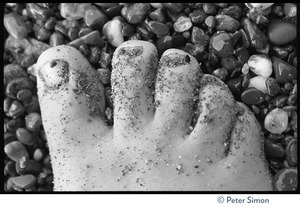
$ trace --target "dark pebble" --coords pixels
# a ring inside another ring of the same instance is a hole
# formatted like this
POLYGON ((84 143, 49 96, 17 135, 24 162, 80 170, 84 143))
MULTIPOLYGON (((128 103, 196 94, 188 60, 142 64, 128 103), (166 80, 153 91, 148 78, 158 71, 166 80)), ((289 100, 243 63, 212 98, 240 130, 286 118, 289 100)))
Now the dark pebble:
POLYGON ((243 76, 242 83, 241 84, 243 89, 245 89, 249 86, 251 77, 249 73, 245 74, 243 74, 242 78, 243 76))
POLYGON ((251 105, 251 108, 255 115, 259 115, 260 111, 259 107, 258 107, 255 105, 251 105))
POLYGON ((18 175, 17 170, 16 172, 16 167, 15 162, 10 160, 10 161, 7 162, 5 166, 4 171, 6 173, 10 176, 13 177, 18 175))
POLYGON ((40 114, 35 112, 34 112, 27 114, 25 117, 26 128, 30 131, 33 132, 39 132, 40 129, 42 124, 42 119, 40 114))
POLYGON ((55 25, 55 31, 59 32, 65 36, 66 38, 68 35, 68 29, 66 28, 65 27, 62 23, 59 22, 59 23, 55 25))
POLYGON ((215 15, 217 12, 217 6, 215 4, 211 3, 204 3, 202 7, 203 7, 204 12, 207 14, 215 15))
POLYGON ((103 25, 108 21, 108 19, 106 15, 100 10, 95 6, 90 6, 85 12, 84 18, 83 18, 86 25, 91 28, 97 30, 102 30, 103 25))
POLYGON ((24 17, 19 15, 18 13, 10 12, 12 13, 5 14, 3 20, 4 25, 7 32, 15 38, 18 39, 22 39, 27 37, 28 36, 28 32, 27 27, 24 20, 24 17))
POLYGON ((174 30, 177 32, 183 32, 188 30, 193 26, 192 22, 190 18, 186 16, 180 16, 176 21, 173 26, 174 30))
POLYGON ((111 90, 111 87, 106 87, 104 91, 105 99, 107 101, 108 105, 109 106, 113 107, 113 102, 111 90))
POLYGON ((79 29, 76 27, 71 27, 68 31, 68 36, 70 39, 72 41, 78 38, 79 38, 78 32, 79 34, 79 29))
POLYGON ((296 68, 297 66, 297 64, 294 64, 294 59, 298 60, 297 59, 297 53, 295 52, 291 52, 288 56, 287 62, 290 64, 295 66, 296 68))
POLYGON ((274 14, 275 16, 282 17, 284 15, 283 8, 279 5, 277 5, 273 7, 272 10, 272 14, 274 14))
POLYGON ((263 103, 265 99, 264 98, 264 93, 263 93, 255 88, 247 88, 241 95, 241 99, 245 104, 252 105, 257 105, 263 103))
POLYGON ((148 3, 134 3, 128 7, 125 17, 127 21, 131 24, 134 24, 141 23, 145 17, 147 13, 150 9, 150 4, 148 3))
POLYGON ((39 29, 35 35, 37 39, 41 41, 45 41, 49 39, 52 33, 48 30, 43 27, 39 29))
POLYGON ((167 9, 168 9, 173 12, 181 12, 183 8, 183 7, 182 3, 162 3, 162 6, 167 9))
POLYGON ((145 27, 139 26, 137 28, 136 26, 136 31, 141 34, 142 37, 147 40, 152 38, 152 33, 149 32, 151 31, 148 31, 145 27))
POLYGON ((192 43, 195 44, 199 44, 204 46, 204 47, 208 45, 209 43, 210 38, 202 29, 195 26, 194 26, 192 30, 191 39, 192 43))
POLYGON ((51 36, 50 35, 49 45, 53 47, 56 46, 65 44, 64 43, 64 39, 63 35, 59 32, 53 32, 51 36))
POLYGON ((238 30, 237 30, 231 35, 232 39, 232 43, 234 47, 237 43, 238 43, 241 38, 241 36, 242 36, 240 31, 238 30))
POLYGON ((81 28, 78 33, 78 36, 81 37, 82 37, 92 32, 93 30, 91 28, 83 27, 85 28, 81 28))
POLYGON ((215 29, 219 31, 234 32, 237 30, 240 25, 239 21, 227 15, 220 14, 215 16, 216 22, 215 29))
POLYGON ((30 90, 26 89, 23 89, 19 90, 16 96, 18 100, 23 101, 30 101, 32 97, 32 92, 30 90))
POLYGON ((124 6, 122 6, 118 4, 116 5, 115 5, 106 9, 105 12, 106 16, 107 14, 108 19, 110 19, 116 16, 117 16, 121 15, 121 11, 123 7, 124 6))
POLYGON ((22 116, 25 112, 25 108, 20 101, 16 100, 14 100, 11 104, 8 112, 8 116, 13 118, 17 118, 22 116))
MULTIPOLYGON (((37 60, 36 57, 32 56, 34 55, 30 55, 25 57, 24 58, 21 63, 21 66, 25 68, 27 68, 34 64, 34 62, 35 64, 37 60)), ((49 35, 48 39, 50 37, 49 35)))
POLYGON ((13 99, 9 97, 5 97, 3 104, 3 111, 7 113, 8 113, 10 107, 13 101, 13 99))
POLYGON ((89 52, 89 48, 86 44, 82 44, 79 46, 79 50, 86 58, 88 56, 90 51, 89 52))
POLYGON ((156 47, 158 51, 158 56, 160 57, 163 53, 165 51, 170 48, 172 48, 173 44, 172 45, 173 41, 173 38, 170 36, 163 36, 158 39, 156 43, 156 47))
POLYGON ((228 70, 229 73, 233 72, 236 68, 237 64, 237 58, 236 60, 235 56, 231 55, 231 56, 222 57, 221 60, 221 64, 222 68, 226 68, 224 69, 228 70))
POLYGON ((16 162, 16 171, 21 175, 31 174, 36 176, 40 173, 42 172, 42 168, 43 168, 42 164, 34 160, 28 159, 27 159, 24 157, 22 158, 16 162))
POLYGON ((240 97, 242 92, 242 88, 241 84, 242 80, 242 77, 236 77, 238 78, 234 78, 227 81, 226 83, 229 88, 237 100, 238 97, 239 99, 240 97))
POLYGON ((35 185, 36 183, 36 177, 34 175, 29 174, 27 175, 19 176, 15 177, 12 177, 12 181, 14 185, 15 186, 16 186, 23 189, 29 188, 35 185))
POLYGON ((280 86, 277 80, 272 77, 269 77, 266 81, 266 85, 267 91, 270 96, 274 96, 278 94, 280 91, 280 86))
POLYGON ((270 167, 273 171, 277 173, 278 171, 284 168, 285 168, 285 167, 282 161, 281 161, 277 159, 270 159, 269 161, 270 167))
POLYGON ((284 87, 287 91, 291 91, 289 90, 293 89, 293 84, 291 82, 287 82, 285 84, 284 82, 284 87))
POLYGON ((100 67, 104 68, 108 68, 108 67, 111 63, 111 56, 110 54, 103 51, 102 50, 101 55, 99 63, 100 67))
POLYGON ((291 81, 297 77, 297 71, 295 67, 286 62, 279 58, 275 56, 273 56, 272 59, 272 64, 275 74, 276 80, 281 83, 282 83, 286 82, 291 81))
POLYGON ((280 96, 276 96, 273 100, 274 106, 280 108, 281 108, 287 105, 288 97, 290 96, 284 95, 278 95, 280 96))
POLYGON ((277 141, 284 138, 284 134, 274 134, 270 133, 268 137, 266 138, 274 142, 275 141, 277 141))
POLYGON ((19 118, 15 118, 17 119, 12 119, 7 122, 6 125, 7 130, 11 132, 15 132, 19 127, 21 127, 22 124, 23 126, 23 121, 19 118))
POLYGON ((32 97, 31 101, 29 102, 23 102, 24 107, 26 108, 26 112, 27 114, 31 112, 39 112, 40 110, 38 99, 37 95, 35 93, 32 97))
POLYGON ((16 135, 15 134, 15 133, 10 132, 6 132, 4 135, 4 145, 5 145, 13 141, 16 141, 17 139, 16 135))
POLYGON ((278 19, 273 19, 270 23, 268 30, 268 36, 270 41, 275 45, 284 45, 289 43, 293 41, 297 36, 297 26, 289 22, 278 19))
POLYGON ((205 21, 208 16, 204 11, 202 8, 198 8, 200 9, 195 9, 191 14, 190 12, 189 16, 191 20, 194 24, 198 24, 199 25, 205 21))
POLYGON ((284 148, 280 145, 266 140, 264 145, 265 153, 266 157, 269 158, 274 158, 281 159, 285 157, 286 153, 284 148))
POLYGON ((297 141, 296 139, 292 139, 289 143, 286 148, 286 159, 288 163, 288 164, 290 167, 294 167, 297 166, 297 141))
POLYGON ((231 36, 227 33, 223 31, 217 31, 210 39, 210 47, 216 55, 220 57, 224 57, 232 55, 234 51, 232 43, 231 36))
POLYGON ((273 179, 273 187, 275 191, 296 191, 298 187, 298 179, 297 181, 298 176, 297 172, 297 168, 285 168, 276 173, 276 174, 273 179))
POLYGON ((150 31, 158 36, 160 36, 160 37, 168 34, 169 30, 168 26, 163 23, 156 21, 150 21, 149 23, 150 31))
POLYGON ((295 105, 297 100, 297 95, 295 94, 293 94, 289 96, 287 100, 287 105, 295 105))
POLYGON ((287 147, 291 141, 295 139, 293 136, 287 134, 280 140, 280 144, 285 148, 287 148, 287 147))
POLYGON ((95 30, 88 34, 81 37, 81 40, 82 38, 84 44, 88 45, 93 46, 103 47, 104 45, 104 41, 102 37, 101 38, 100 34, 98 30, 95 30))
POLYGON ((99 76, 99 78, 103 84, 109 84, 110 82, 111 73, 109 69, 107 68, 100 68, 96 70, 98 71, 97 72, 99 76))
POLYGON ((163 8, 157 8, 157 9, 150 13, 149 16, 152 20, 157 21, 163 23, 167 22, 166 21, 166 18, 163 8))
POLYGON ((173 47, 181 47, 185 45, 187 40, 181 35, 183 34, 177 33, 173 33, 172 37, 173 39, 172 43, 173 47))
POLYGON ((248 51, 247 49, 243 47, 240 47, 235 50, 235 55, 237 58, 239 63, 242 64, 246 63, 248 60, 250 56, 248 51))
POLYGON ((249 37, 246 33, 245 30, 241 29, 239 30, 241 34, 242 46, 245 48, 249 48, 250 46, 250 41, 249 37))
POLYGON ((33 145, 36 141, 36 137, 26 129, 24 128, 18 128, 16 131, 16 135, 19 141, 20 141, 24 144, 28 146, 29 146, 33 145))
POLYGON ((267 45, 267 39, 263 32, 257 27, 257 25, 252 22, 251 21, 250 19, 246 18, 242 20, 242 25, 244 30, 249 38, 249 39, 251 46, 257 49, 264 49, 267 45))
POLYGON ((238 20, 240 19, 243 12, 241 7, 237 4, 233 4, 230 6, 222 9, 221 14, 224 14, 232 17, 238 20))
POLYGON ((211 51, 213 50, 209 50, 208 59, 210 65, 212 66, 216 66, 219 62, 221 58, 216 55, 216 54, 211 51))
POLYGON ((50 30, 50 31, 54 29, 57 22, 57 21, 56 17, 50 17, 45 23, 44 27, 48 30, 50 30))
POLYGON ((28 77, 28 75, 26 71, 21 65, 17 64, 7 64, 9 65, 5 65, 3 71, 4 69, 3 75, 4 73, 4 84, 5 86, 11 81, 15 79, 24 77, 28 77))
POLYGON ((283 48, 278 46, 274 46, 273 49, 275 55, 284 60, 288 57, 289 54, 288 51, 283 48))
POLYGON ((225 81, 228 75, 228 71, 226 69, 222 68, 217 68, 219 69, 214 70, 212 74, 213 75, 217 77, 223 81, 225 81))

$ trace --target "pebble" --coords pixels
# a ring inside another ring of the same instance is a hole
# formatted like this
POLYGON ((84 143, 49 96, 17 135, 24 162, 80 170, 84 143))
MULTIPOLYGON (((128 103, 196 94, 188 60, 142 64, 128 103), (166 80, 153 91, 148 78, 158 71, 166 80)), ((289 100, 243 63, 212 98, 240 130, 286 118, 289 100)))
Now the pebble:
POLYGON ((263 92, 255 88, 247 88, 241 95, 241 99, 245 104, 252 105, 257 105, 263 103, 265 101, 263 92))
POLYGON ((255 48, 256 49, 264 49, 267 45, 267 39, 263 32, 258 28, 256 24, 252 22, 249 18, 246 18, 242 20, 242 24, 243 28, 249 39, 251 46, 255 48))
POLYGON ((278 19, 273 19, 270 23, 268 30, 268 36, 270 41, 275 45, 284 45, 289 43, 296 39, 297 35, 297 26, 292 23, 278 19))
POLYGON ((224 57, 232 55, 234 51, 232 43, 231 36, 227 33, 223 31, 217 31, 210 39, 210 47, 216 55, 220 57, 224 57))
POLYGON ((11 81, 14 79, 24 77, 28 77, 28 75, 25 69, 20 66, 22 65, 16 64, 7 64, 9 65, 5 65, 3 71, 4 69, 3 75, 4 73, 4 84, 5 86, 11 81))
POLYGON ((34 160, 28 159, 25 158, 27 157, 23 157, 18 161, 16 163, 16 168, 17 172, 21 175, 31 174, 36 176, 40 173, 42 172, 42 168, 43 168, 42 164, 34 160))
POLYGON ((130 24, 134 24, 141 23, 150 9, 150 4, 148 3, 132 3, 128 8, 126 12, 125 18, 130 24))
POLYGON ((207 15, 208 14, 215 15, 217 12, 217 6, 213 3, 203 3, 203 9, 207 15))
POLYGON ((37 60, 36 57, 32 56, 34 55, 30 55, 26 57, 22 60, 21 65, 22 67, 27 68, 31 66, 36 63, 37 60))
POLYGON ((31 112, 40 112, 40 110, 38 98, 36 94, 35 93, 32 97, 31 101, 29 102, 24 102, 23 104, 26 109, 26 112, 27 114, 31 112))
POLYGON ((263 54, 256 54, 249 57, 248 62, 247 62, 250 69, 252 71, 257 75, 259 75, 267 78, 271 76, 272 72, 273 72, 271 59, 267 56, 263 54))
POLYGON ((183 7, 182 3, 161 3, 164 8, 168 9, 173 12, 181 12, 183 8, 183 7))
POLYGON ((9 143, 4 147, 4 151, 9 158, 16 162, 17 161, 21 159, 23 157, 29 158, 29 155, 27 150, 25 146, 19 141, 14 141, 9 143))
POLYGON ((56 17, 50 17, 45 23, 44 27, 48 30, 53 30, 57 22, 57 21, 56 17))
POLYGON ((121 33, 122 29, 121 21, 119 19, 115 19, 107 22, 103 27, 102 33, 106 38, 106 39, 112 46, 117 47, 124 42, 124 38, 122 32, 121 33))
POLYGON ((33 132, 39 132, 40 129, 42 124, 42 119, 40 114, 35 112, 34 112, 27 114, 25 117, 26 128, 30 131, 33 132))
POLYGON ((160 37, 163 36, 167 35, 169 33, 169 29, 167 25, 163 23, 156 21, 150 21, 149 24, 150 31, 160 37))
POLYGON ((210 28, 214 28, 216 24, 216 18, 213 16, 208 16, 205 20, 205 24, 210 28))
POLYGON ((149 16, 152 20, 157 21, 163 23, 167 22, 166 21, 166 19, 164 11, 162 8, 157 8, 157 9, 150 13, 149 16))
POLYGON ((104 84, 109 84, 110 82, 111 73, 109 69, 107 68, 101 68, 97 69, 97 72, 99 76, 99 78, 102 82, 104 84))
POLYGON ((68 36, 70 39, 72 41, 79 38, 78 32, 79 34, 79 29, 76 27, 71 27, 68 31, 68 36))
MULTIPOLYGON (((249 53, 247 49, 243 47, 240 47, 235 50, 235 56, 237 57, 239 64, 240 62, 243 66, 249 59, 249 53)), ((249 69, 248 63, 247 65, 248 69, 246 70, 250 70, 249 69)))
POLYGON ((286 155, 285 150, 280 144, 274 143, 268 140, 265 140, 264 144, 265 154, 267 158, 270 158, 283 159, 285 156, 286 155))
POLYGON ((286 130, 288 125, 288 116, 287 112, 279 108, 275 108, 266 115, 264 122, 264 126, 266 130, 274 134, 280 134, 286 130))
POLYGON ((295 17, 297 14, 297 5, 293 3, 284 3, 284 8, 283 6, 284 13, 286 16, 291 17, 295 17))
POLYGON ((22 116, 25 112, 25 108, 20 101, 16 100, 14 100, 11 104, 8 112, 8 116, 13 118, 17 118, 22 116))
POLYGON ((208 16, 204 11, 202 8, 198 8, 200 9, 196 9, 191 13, 189 14, 190 20, 191 18, 192 23, 197 24, 201 24, 205 21, 208 16))
POLYGON ((265 94, 268 92, 267 89, 266 85, 266 81, 268 78, 260 76, 256 76, 256 77, 251 78, 249 84, 248 88, 249 87, 253 87, 259 90, 265 94))
POLYGON ((232 79, 231 79, 226 82, 226 84, 229 88, 231 92, 232 92, 236 99, 239 98, 240 98, 242 91, 242 87, 241 85, 242 81, 242 77, 237 77, 232 79))
POLYGON ((298 179, 297 181, 298 176, 297 172, 297 168, 286 168, 277 172, 273 179, 273 187, 275 191, 296 191, 298 187, 298 179))
POLYGON ((9 82, 6 87, 6 95, 14 99, 17 99, 17 92, 22 89, 26 89, 33 90, 35 88, 35 84, 27 77, 22 77, 20 78, 14 79, 9 82))
POLYGON ((163 7, 162 3, 150 3, 151 6, 155 8, 163 8, 163 7))
POLYGON ((29 146, 33 145, 36 141, 36 137, 26 129, 24 128, 18 128, 16 131, 16 135, 19 141, 20 141, 24 144, 28 146, 29 146))
MULTIPOLYGON (((18 175, 17 171, 16 170, 16 166, 14 161, 9 160, 6 164, 4 169, 5 173, 7 173, 8 175, 13 177, 18 175)), ((3 174, 5 175, 7 174, 3 174)))
POLYGON ((268 77, 270 78, 267 78, 266 83, 265 81, 268 95, 273 96, 277 95, 280 91, 280 86, 277 80, 272 77, 268 77))
POLYGON ((13 141, 16 141, 17 140, 17 136, 16 138, 15 133, 10 132, 6 132, 4 135, 4 145, 5 145, 13 141))
POLYGON ((114 6, 118 4, 116 3, 93 3, 95 4, 102 7, 103 8, 109 8, 114 6))
POLYGON ((272 63, 275 74, 276 80, 281 83, 283 83, 287 82, 292 81, 292 80, 297 78, 297 69, 293 66, 279 58, 275 56, 273 56, 272 59, 272 63))
POLYGON ((212 74, 213 75, 217 77, 223 81, 225 81, 225 79, 226 79, 228 75, 228 71, 226 69, 222 68, 217 68, 219 69, 214 70, 212 74))
POLYGON ((8 112, 11 105, 13 101, 13 99, 9 97, 5 97, 4 101, 3 102, 3 110, 6 114, 8 112))
POLYGON ((28 16, 33 18, 34 19, 44 21, 48 20, 50 16, 52 13, 51 9, 43 7, 35 3, 27 3, 26 6, 26 11, 28 14, 28 16))
POLYGON ((288 144, 286 148, 286 159, 288 163, 288 164, 290 167, 294 167, 297 166, 297 141, 294 137, 288 144))
POLYGON ((281 108, 287 105, 288 100, 289 96, 285 95, 280 95, 276 96, 273 100, 273 103, 275 107, 280 108, 281 108))
POLYGON ((198 62, 199 61, 203 61, 207 59, 207 51, 206 53, 205 49, 203 45, 196 44, 196 45, 189 43, 187 43, 183 49, 185 51, 196 58, 198 62))
POLYGON ((78 35, 80 38, 92 32, 92 29, 91 28, 83 27, 85 28, 81 28, 78 33, 78 35))
POLYGON ((42 150, 39 148, 35 149, 33 156, 33 159, 36 161, 41 161, 42 160, 44 155, 42 150))
POLYGON ((35 34, 36 38, 41 41, 45 41, 49 39, 52 33, 48 30, 45 28, 43 27, 39 29, 35 34))
POLYGON ((229 6, 225 8, 224 7, 221 11, 221 14, 224 14, 232 17, 238 20, 239 20, 243 12, 241 7, 237 4, 233 4, 229 6))
POLYGON ((110 54, 103 51, 102 50, 100 59, 99 63, 102 68, 108 68, 108 67, 111 63, 111 56, 110 54))
POLYGON ((167 36, 160 37, 157 41, 156 44, 156 46, 158 53, 159 58, 163 53, 165 51, 170 48, 172 48, 173 44, 173 39, 172 37, 167 35, 167 36))
POLYGON ((51 36, 50 37, 49 41, 49 45, 53 47, 56 46, 65 44, 64 43, 64 39, 63 35, 59 32, 53 32, 51 36))
POLYGON ((11 177, 13 178, 11 179, 13 184, 15 184, 13 185, 18 187, 16 188, 26 189, 31 187, 35 185, 36 183, 36 177, 33 175, 29 174, 27 175, 19 176, 15 177, 11 177))
POLYGON ((192 43, 195 44, 199 44, 204 46, 204 47, 208 45, 209 43, 210 38, 201 28, 194 26, 192 30, 191 39, 192 43))
POLYGON ((190 18, 185 16, 180 16, 176 21, 173 26, 174 30, 177 32, 183 32, 188 30, 193 26, 192 22, 190 18))
POLYGON ((87 8, 91 7, 91 3, 61 3, 60 6, 60 13, 63 18, 71 20, 78 20, 84 17, 85 13, 87 8))
POLYGON ((28 35, 28 31, 24 19, 25 18, 16 13, 10 13, 4 15, 4 19, 3 20, 5 28, 10 35, 17 39, 22 39, 27 37, 28 35))
POLYGON ((253 8, 251 7, 257 8, 261 10, 264 10, 272 6, 274 3, 245 3, 248 8, 253 8))
POLYGON ((215 16, 216 24, 214 28, 218 31, 234 32, 239 28, 240 24, 237 20, 227 15, 221 14, 219 14, 215 16))
POLYGON ((96 7, 95 6, 91 6, 86 9, 85 14, 83 18, 85 23, 87 26, 92 28, 93 29, 101 30, 103 26, 108 20, 107 16, 101 11, 96 7))
POLYGON ((236 68, 237 64, 237 60, 235 56, 231 55, 231 56, 222 57, 220 62, 223 69, 224 67, 227 71, 228 69, 228 72, 232 73, 236 68))
POLYGON ((12 119, 7 122, 5 126, 6 126, 7 130, 11 132, 15 132, 17 128, 21 127, 22 124, 23 126, 23 120, 22 122, 21 118, 15 118, 17 119, 12 119))

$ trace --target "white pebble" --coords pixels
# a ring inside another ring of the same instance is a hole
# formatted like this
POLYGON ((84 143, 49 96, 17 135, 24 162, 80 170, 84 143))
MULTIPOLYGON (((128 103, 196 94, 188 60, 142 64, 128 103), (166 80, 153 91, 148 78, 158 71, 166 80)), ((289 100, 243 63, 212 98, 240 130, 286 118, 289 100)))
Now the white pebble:
POLYGON ((268 78, 261 76, 257 76, 252 78, 251 77, 250 82, 248 87, 253 87, 257 89, 266 94, 267 92, 266 81, 268 78))
POLYGON ((288 125, 288 114, 284 110, 277 108, 275 108, 275 109, 268 113, 265 118, 264 123, 265 129, 274 134, 280 134, 286 130, 288 125))
POLYGON ((102 31, 108 42, 115 47, 117 47, 124 42, 124 38, 122 32, 122 25, 120 20, 118 19, 114 19, 110 21, 109 21, 103 26, 103 30, 102 31))
POLYGON ((275 3, 246 3, 246 5, 248 8, 252 8, 254 7, 260 9, 260 10, 264 10, 268 8, 274 4, 275 3))
POLYGON ((267 78, 271 76, 273 70, 272 68, 272 64, 271 59, 267 56, 263 54, 256 54, 258 55, 253 55, 249 58, 248 63, 248 65, 251 71, 252 71, 256 74, 267 78))
POLYGON ((150 3, 151 6, 155 8, 163 8, 162 4, 160 3, 150 3))
POLYGON ((43 158, 43 154, 41 150, 42 149, 37 148, 34 152, 33 158, 35 161, 39 161, 43 158))

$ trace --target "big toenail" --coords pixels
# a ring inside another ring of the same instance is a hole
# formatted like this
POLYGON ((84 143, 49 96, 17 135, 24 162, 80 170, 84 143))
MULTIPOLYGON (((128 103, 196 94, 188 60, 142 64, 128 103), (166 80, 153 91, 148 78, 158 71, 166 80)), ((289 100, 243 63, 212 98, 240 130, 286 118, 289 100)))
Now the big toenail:
POLYGON ((51 91, 59 89, 62 86, 69 81, 69 67, 68 63, 62 60, 52 60, 52 61, 45 64, 38 72, 39 75, 41 79, 45 84, 46 87, 51 91))

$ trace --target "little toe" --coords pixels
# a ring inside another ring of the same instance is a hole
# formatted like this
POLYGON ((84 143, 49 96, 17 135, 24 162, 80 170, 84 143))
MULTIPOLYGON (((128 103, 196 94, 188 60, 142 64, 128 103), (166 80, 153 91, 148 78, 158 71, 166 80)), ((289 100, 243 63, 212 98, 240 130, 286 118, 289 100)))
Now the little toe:
POLYGON ((155 90, 155 108, 156 106, 155 116, 153 122, 154 129, 161 131, 165 133, 169 131, 175 134, 183 134, 180 136, 186 135, 191 122, 191 120, 199 90, 200 79, 202 75, 202 72, 199 64, 195 58, 182 50, 174 49, 166 50, 161 57, 157 74, 155 90))
POLYGON ((119 137, 115 134, 121 134, 125 135, 131 132, 139 129, 147 124, 153 117, 154 112, 153 99, 154 79, 158 62, 157 57, 157 49, 152 43, 145 41, 133 40, 131 41, 127 41, 122 44, 115 50, 112 61, 112 91, 114 103, 114 122, 115 136, 119 137))
POLYGON ((201 160, 205 160, 210 164, 218 161, 225 157, 228 149, 228 140, 236 118, 234 111, 234 109, 236 102, 232 94, 226 85, 219 79, 211 75, 204 75, 201 80, 198 108, 197 109, 198 118, 194 116, 195 125, 189 137, 188 142, 191 147, 190 151, 193 151, 195 154, 200 153, 202 156, 201 160))

